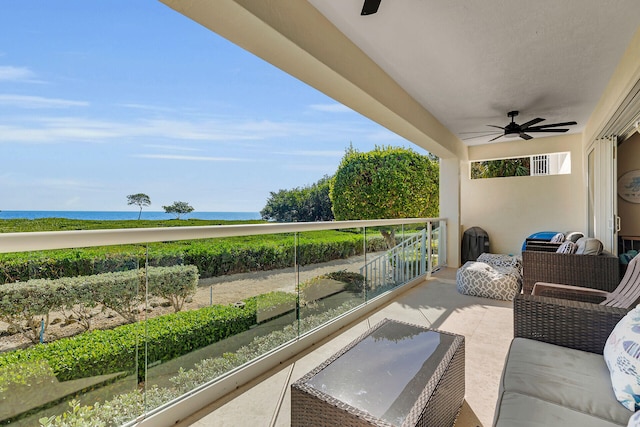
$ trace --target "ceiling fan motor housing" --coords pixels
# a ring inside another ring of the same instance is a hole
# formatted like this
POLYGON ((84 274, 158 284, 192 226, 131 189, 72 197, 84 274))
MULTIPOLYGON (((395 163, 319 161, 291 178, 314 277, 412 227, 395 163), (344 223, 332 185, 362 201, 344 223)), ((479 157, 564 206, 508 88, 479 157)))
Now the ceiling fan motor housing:
POLYGON ((511 123, 507 124, 504 129, 504 136, 507 137, 514 137, 519 136, 521 132, 521 126, 514 122, 514 118, 520 113, 517 111, 510 111, 507 116, 511 118, 511 123))

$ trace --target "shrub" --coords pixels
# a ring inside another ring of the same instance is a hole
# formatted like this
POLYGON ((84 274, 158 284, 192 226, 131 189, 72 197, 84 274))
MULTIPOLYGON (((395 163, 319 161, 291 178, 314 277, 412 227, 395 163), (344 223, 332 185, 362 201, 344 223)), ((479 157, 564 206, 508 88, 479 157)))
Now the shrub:
POLYGON ((49 323, 49 312, 63 309, 75 315, 85 330, 90 330, 92 312, 100 304, 118 313, 130 323, 137 319, 137 307, 142 301, 147 282, 150 294, 168 299, 172 304, 176 312, 181 309, 186 299, 197 291, 198 272, 196 266, 178 266, 168 267, 151 267, 144 269, 88 276, 66 277, 53 280, 43 279, 35 279, 24 282, 17 282, 0 286, 0 318, 35 343, 39 342, 42 319, 46 329, 49 323))
POLYGON ((117 313, 124 318, 127 322, 132 323, 137 320, 138 306, 142 303, 145 290, 145 282, 142 270, 130 270, 132 271, 113 273, 106 273, 85 277, 74 278, 90 288, 98 289, 98 300, 101 304, 117 313))
POLYGON ((6 284, 0 287, 0 319, 7 323, 35 343, 39 342, 42 323, 45 331, 49 324, 49 315, 51 311, 63 308, 63 292, 60 292, 62 285, 55 281, 44 279, 37 279, 26 282, 21 282, 6 284))
POLYGON ((39 344, 28 349, 0 354, 0 367, 8 366, 29 361, 46 360, 58 379, 63 381, 119 372, 130 374, 136 372, 137 366, 143 366, 160 361, 164 362, 248 329, 256 322, 256 300, 249 300, 243 309, 229 306, 214 306, 186 312, 180 312, 154 318, 138 323, 125 325, 109 330, 97 330, 88 332, 69 338, 65 338, 46 344, 39 344), (146 361, 144 348, 146 343, 146 361))
MULTIPOLYGON (((155 243, 149 245, 149 266, 167 266, 179 264, 191 264, 197 267, 202 278, 253 271, 284 268, 292 266, 294 258, 293 235, 281 234, 171 242, 155 243)), ((24 281, 34 278, 56 278, 94 275, 109 272, 117 272, 138 269, 140 265, 144 265, 144 247, 136 245, 124 245, 89 248, 22 253, 0 254, 0 284, 19 280, 24 281)), ((363 234, 345 231, 301 232, 299 242, 299 261, 303 264, 325 262, 363 253, 363 234)), ((377 251, 384 248, 384 242, 381 237, 370 235, 367 239, 367 251, 377 251)))
POLYGON ((162 267, 149 268, 147 272, 148 290, 150 294, 164 298, 171 302, 175 313, 181 310, 186 299, 196 294, 198 283, 198 270, 194 265, 184 266, 162 267))
POLYGON ((37 362, 28 362, 0 367, 0 395, 10 390, 12 395, 20 395, 21 389, 35 389, 37 385, 44 381, 48 382, 55 381, 54 373, 45 361, 39 361, 37 362))
MULTIPOLYGON (((110 400, 101 404, 97 403, 93 406, 81 406, 76 400, 69 403, 71 410, 61 415, 40 419, 41 425, 45 427, 61 427, 87 425, 104 426, 119 426, 135 418, 150 408, 156 408, 235 368, 260 356, 276 347, 297 337, 298 323, 286 326, 282 329, 254 338, 252 342, 242 347, 235 353, 225 353, 220 357, 205 359, 195 365, 195 369, 185 370, 181 369, 178 374, 170 379, 174 388, 166 388, 154 386, 143 392, 137 390, 117 396, 110 400)), ((310 330, 334 318, 358 304, 354 302, 348 302, 336 308, 327 310, 320 314, 300 319, 300 330, 310 330)), ((254 303, 253 299, 247 303, 254 303)))

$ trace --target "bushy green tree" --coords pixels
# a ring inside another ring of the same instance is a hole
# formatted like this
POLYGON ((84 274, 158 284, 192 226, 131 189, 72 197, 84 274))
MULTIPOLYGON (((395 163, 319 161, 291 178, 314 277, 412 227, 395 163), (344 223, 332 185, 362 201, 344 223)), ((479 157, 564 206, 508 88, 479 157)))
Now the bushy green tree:
POLYGON ((187 214, 193 211, 195 209, 186 202, 176 201, 171 205, 167 206, 163 206, 164 212, 176 215, 176 219, 180 219, 183 214, 187 214))
POLYGON ((329 185, 331 178, 326 175, 317 182, 309 186, 296 188, 288 190, 281 189, 277 192, 271 192, 266 204, 260 213, 262 218, 266 220, 281 222, 302 222, 325 221, 333 220, 333 213, 331 207, 331 201, 329 197, 329 185))
MULTIPOLYGON (((369 152, 359 152, 351 146, 345 154, 331 183, 330 196, 336 220, 359 220, 393 218, 437 217, 439 213, 439 163, 436 157, 421 155, 409 149, 393 147, 377 147, 369 152)), ((386 229, 381 231, 390 247, 396 243, 393 230, 386 229)))
POLYGON ((530 157, 525 157, 521 158, 518 158, 473 162, 471 168, 471 179, 519 176, 526 176, 530 175, 530 157))
POLYGON ((127 195, 128 205, 137 205, 140 209, 139 213, 138 220, 140 219, 143 206, 147 206, 151 205, 150 197, 146 194, 142 193, 137 193, 135 194, 127 195))

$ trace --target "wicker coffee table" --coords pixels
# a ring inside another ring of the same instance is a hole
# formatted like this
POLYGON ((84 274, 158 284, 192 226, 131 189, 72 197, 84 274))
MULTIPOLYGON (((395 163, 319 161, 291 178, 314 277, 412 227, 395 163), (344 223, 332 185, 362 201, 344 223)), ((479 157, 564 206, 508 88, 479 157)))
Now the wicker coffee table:
POLYGON ((453 426, 463 401, 465 392, 464 337, 411 324, 385 319, 309 373, 291 385, 291 426, 453 426))

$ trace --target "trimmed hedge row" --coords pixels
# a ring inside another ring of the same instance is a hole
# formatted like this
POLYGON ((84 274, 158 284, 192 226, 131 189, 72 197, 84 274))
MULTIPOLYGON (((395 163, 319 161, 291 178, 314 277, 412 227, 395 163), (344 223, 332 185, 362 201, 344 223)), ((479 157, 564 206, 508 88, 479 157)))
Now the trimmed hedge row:
POLYGON ((70 409, 62 415, 44 417, 39 420, 41 425, 45 427, 67 427, 71 425, 94 426, 120 426, 134 419, 151 408, 156 408, 189 392, 206 382, 210 381, 231 370, 262 355, 276 347, 293 339, 297 336, 299 329, 305 331, 316 327, 336 317, 357 305, 353 300, 333 309, 325 310, 318 314, 306 317, 298 322, 284 326, 283 328, 254 338, 251 342, 232 353, 225 353, 219 357, 200 360, 193 369, 182 370, 169 380, 173 387, 160 387, 154 386, 147 388, 144 392, 139 389, 116 396, 104 403, 97 402, 90 406, 82 406, 76 399, 69 402, 70 409))
POLYGON ((246 330, 256 323, 256 299, 249 299, 243 308, 228 306, 213 306, 191 311, 175 313, 150 319, 143 322, 125 325, 109 330, 96 330, 45 344, 39 344, 31 348, 0 354, 0 369, 18 364, 46 361, 58 379, 64 381, 106 374, 122 372, 129 374, 136 372, 136 368, 145 366, 145 352, 147 356, 146 363, 150 364, 167 361, 246 330))
MULTIPOLYGON (((191 264, 197 267, 202 278, 262 270, 269 270, 293 266, 294 256, 293 236, 289 235, 270 235, 239 238, 208 239, 178 242, 156 243, 149 245, 149 266, 166 266, 178 264, 191 264)), ((144 264, 145 246, 126 245, 111 247, 75 249, 0 255, 0 284, 18 281, 26 281, 32 278, 55 278, 93 275, 103 273, 135 269, 144 264)), ((363 235, 358 233, 329 231, 327 232, 308 232, 300 235, 298 250, 298 263, 305 264, 323 262, 345 258, 363 253, 363 235)), ((385 249, 384 241, 381 236, 368 236, 367 241, 367 250, 371 252, 385 249)))
POLYGON ((194 266, 179 265, 170 267, 152 267, 144 269, 77 277, 66 277, 54 280, 38 279, 7 284, 0 286, 0 318, 35 342, 39 342, 39 333, 43 319, 45 331, 49 323, 49 312, 65 310, 74 314, 80 323, 86 330, 91 328, 91 312, 100 304, 119 314, 129 322, 134 322, 137 318, 137 308, 143 301, 147 285, 149 295, 162 297, 168 299, 176 311, 180 310, 186 298, 196 293, 198 281, 198 269, 194 266))

